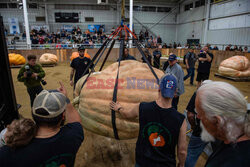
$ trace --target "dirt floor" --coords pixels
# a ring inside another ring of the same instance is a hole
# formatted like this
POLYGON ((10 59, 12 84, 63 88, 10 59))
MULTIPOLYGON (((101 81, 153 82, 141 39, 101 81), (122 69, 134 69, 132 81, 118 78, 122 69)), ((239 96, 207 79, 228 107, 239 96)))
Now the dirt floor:
MULTIPOLYGON (((76 159, 75 166, 80 167, 130 167, 134 166, 135 160, 135 147, 136 139, 129 140, 123 141, 119 141, 94 134, 85 130, 85 138, 83 143, 78 152, 76 159)), ((69 63, 61 63, 54 67, 44 67, 46 74, 45 80, 49 83, 43 88, 48 89, 55 89, 59 86, 58 81, 62 81, 67 89, 70 100, 73 98, 73 89, 69 83, 69 78, 70 70, 69 63)), ((19 69, 13 67, 12 73, 15 90, 16 98, 18 103, 22 105, 19 111, 22 116, 26 117, 31 118, 31 113, 29 96, 23 83, 17 81, 17 77, 19 69)), ((214 73, 218 70, 213 69, 210 75, 210 79, 218 81, 224 81, 229 83, 237 87, 244 95, 249 97, 247 102, 250 102, 250 82, 236 82, 216 77, 214 77, 214 73)), ((189 100, 196 89, 196 86, 189 85, 189 79, 185 81, 185 93, 180 98, 178 109, 181 112, 183 112, 187 105, 189 100)), ((205 154, 200 157, 196 166, 203 166, 207 158, 205 154)), ((107 62, 105 66, 107 66, 113 62, 107 62)), ((185 72, 186 75, 186 69, 185 72)))

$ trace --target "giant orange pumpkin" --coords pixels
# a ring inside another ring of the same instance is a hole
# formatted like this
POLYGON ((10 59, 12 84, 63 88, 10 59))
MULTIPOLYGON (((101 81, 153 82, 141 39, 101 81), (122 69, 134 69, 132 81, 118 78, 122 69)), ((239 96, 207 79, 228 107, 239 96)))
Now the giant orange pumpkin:
POLYGON ((233 56, 221 62, 221 63, 218 70, 219 73, 225 76, 240 77, 250 77, 250 63, 248 59, 244 56, 233 56))
POLYGON ((11 53, 7 56, 9 56, 9 61, 10 65, 20 65, 25 64, 26 60, 25 59, 22 55, 13 53, 11 53))
MULTIPOLYGON (((81 91, 82 84, 86 77, 86 75, 77 82, 74 94, 75 94, 76 98, 74 99, 74 103, 77 103, 76 107, 81 116, 84 128, 95 133, 100 135, 114 138, 113 130, 111 120, 111 113, 110 109, 109 104, 112 101, 114 85, 117 72, 118 63, 113 63, 101 72, 97 72, 90 75, 90 77, 85 85, 81 91)), ((149 68, 147 64, 132 60, 128 60, 126 61, 121 61, 117 99, 125 108, 129 107, 133 104, 144 102, 148 102, 156 100, 158 96, 158 86, 154 77, 149 68)), ((116 114, 116 125, 118 133, 120 139, 129 139, 137 137, 138 135, 139 128, 137 119, 133 120, 124 119, 118 111, 116 114)), ((164 74, 161 70, 154 69, 159 78, 164 74)))
MULTIPOLYGON (((71 61, 76 58, 79 57, 79 53, 77 52, 73 52, 70 58, 71 61)), ((90 59, 91 59, 91 56, 85 51, 84 57, 86 57, 90 59)))
POLYGON ((46 53, 42 55, 39 60, 40 64, 48 65, 52 64, 56 64, 58 61, 58 59, 56 55, 50 53, 46 53))

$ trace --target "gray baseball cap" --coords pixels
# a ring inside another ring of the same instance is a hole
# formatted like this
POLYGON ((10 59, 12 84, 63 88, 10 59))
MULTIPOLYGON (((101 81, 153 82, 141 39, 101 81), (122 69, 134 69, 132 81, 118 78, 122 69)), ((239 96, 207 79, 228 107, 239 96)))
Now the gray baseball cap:
POLYGON ((59 92, 50 92, 46 90, 43 90, 42 92, 38 94, 34 101, 33 105, 32 110, 33 115, 44 118, 53 118, 58 116, 65 111, 67 104, 66 99, 67 99, 65 95, 59 92), (39 112, 36 111, 39 109, 43 109, 48 112, 46 114, 42 114, 39 112))

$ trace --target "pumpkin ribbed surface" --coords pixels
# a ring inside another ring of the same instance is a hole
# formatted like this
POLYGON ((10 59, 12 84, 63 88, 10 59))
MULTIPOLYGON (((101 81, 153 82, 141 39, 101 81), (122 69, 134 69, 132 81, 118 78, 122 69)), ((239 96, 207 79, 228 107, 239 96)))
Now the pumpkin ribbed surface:
POLYGON ((7 56, 9 56, 9 61, 10 65, 20 65, 25 64, 26 60, 25 59, 22 55, 13 53, 11 53, 7 56))
MULTIPOLYGON (((92 74, 85 85, 81 91, 80 89, 82 84, 86 77, 86 75, 79 80, 76 85, 75 92, 75 96, 79 96, 79 106, 77 106, 79 112, 82 119, 83 127, 95 133, 103 136, 110 137, 114 138, 113 130, 111 120, 111 112, 109 104, 112 101, 114 85, 115 85, 115 80, 117 73, 118 63, 113 63, 101 72, 97 72, 92 74)), ((157 99, 158 95, 158 86, 154 77, 147 64, 131 60, 126 61, 122 61, 120 67, 118 92, 117 99, 125 109, 131 106, 131 104, 135 104, 143 101, 145 102, 149 102, 157 99)), ((138 136, 139 127, 138 123, 138 119, 132 120, 124 119, 118 111, 116 114, 116 125, 118 133, 120 139, 129 139, 134 138, 138 136)), ((159 78, 165 73, 157 69, 154 69, 159 78)))
POLYGON ((40 58, 39 60, 40 64, 49 64, 47 65, 52 64, 56 64, 58 61, 58 59, 56 55, 49 53, 44 53, 40 58))
POLYGON ((226 76, 241 77, 250 77, 250 63, 248 59, 244 56, 233 56, 221 62, 221 63, 218 70, 219 73, 226 76))

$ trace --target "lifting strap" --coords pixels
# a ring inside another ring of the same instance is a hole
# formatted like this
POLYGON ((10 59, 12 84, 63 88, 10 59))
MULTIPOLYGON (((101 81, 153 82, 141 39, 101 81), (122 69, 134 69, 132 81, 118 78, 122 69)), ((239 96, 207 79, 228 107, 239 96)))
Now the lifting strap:
POLYGON ((101 66, 99 70, 100 72, 104 66, 104 64, 105 64, 107 59, 110 54, 111 50, 112 50, 116 40, 112 40, 114 41, 112 42, 107 54, 106 53, 106 57, 105 57, 101 66))
POLYGON ((81 87, 81 89, 83 88, 86 83, 96 64, 96 62, 93 66, 93 63, 99 55, 102 50, 101 56, 100 54, 101 57, 107 47, 110 41, 110 39, 107 39, 95 55, 92 60, 93 61, 90 61, 88 65, 87 66, 87 67, 81 77, 85 75, 89 69, 89 68, 93 69, 88 73, 88 75, 84 81, 81 87))
MULTIPOLYGON (((117 77, 116 77, 114 89, 113 94, 113 99, 112 99, 115 103, 117 100, 118 84, 119 72, 120 62, 122 58, 123 54, 124 46, 124 42, 123 38, 120 42, 120 51, 119 55, 118 64, 117 77)), ((112 125, 115 139, 119 140, 119 138, 116 126, 116 118, 115 111, 113 110, 111 110, 111 113, 112 125)))
POLYGON ((136 46, 140 52, 143 57, 143 58, 146 62, 150 69, 157 81, 158 86, 159 84, 159 79, 151 65, 150 66, 149 62, 146 57, 143 51, 138 42, 138 41, 137 39, 135 43, 136 45, 136 46))

